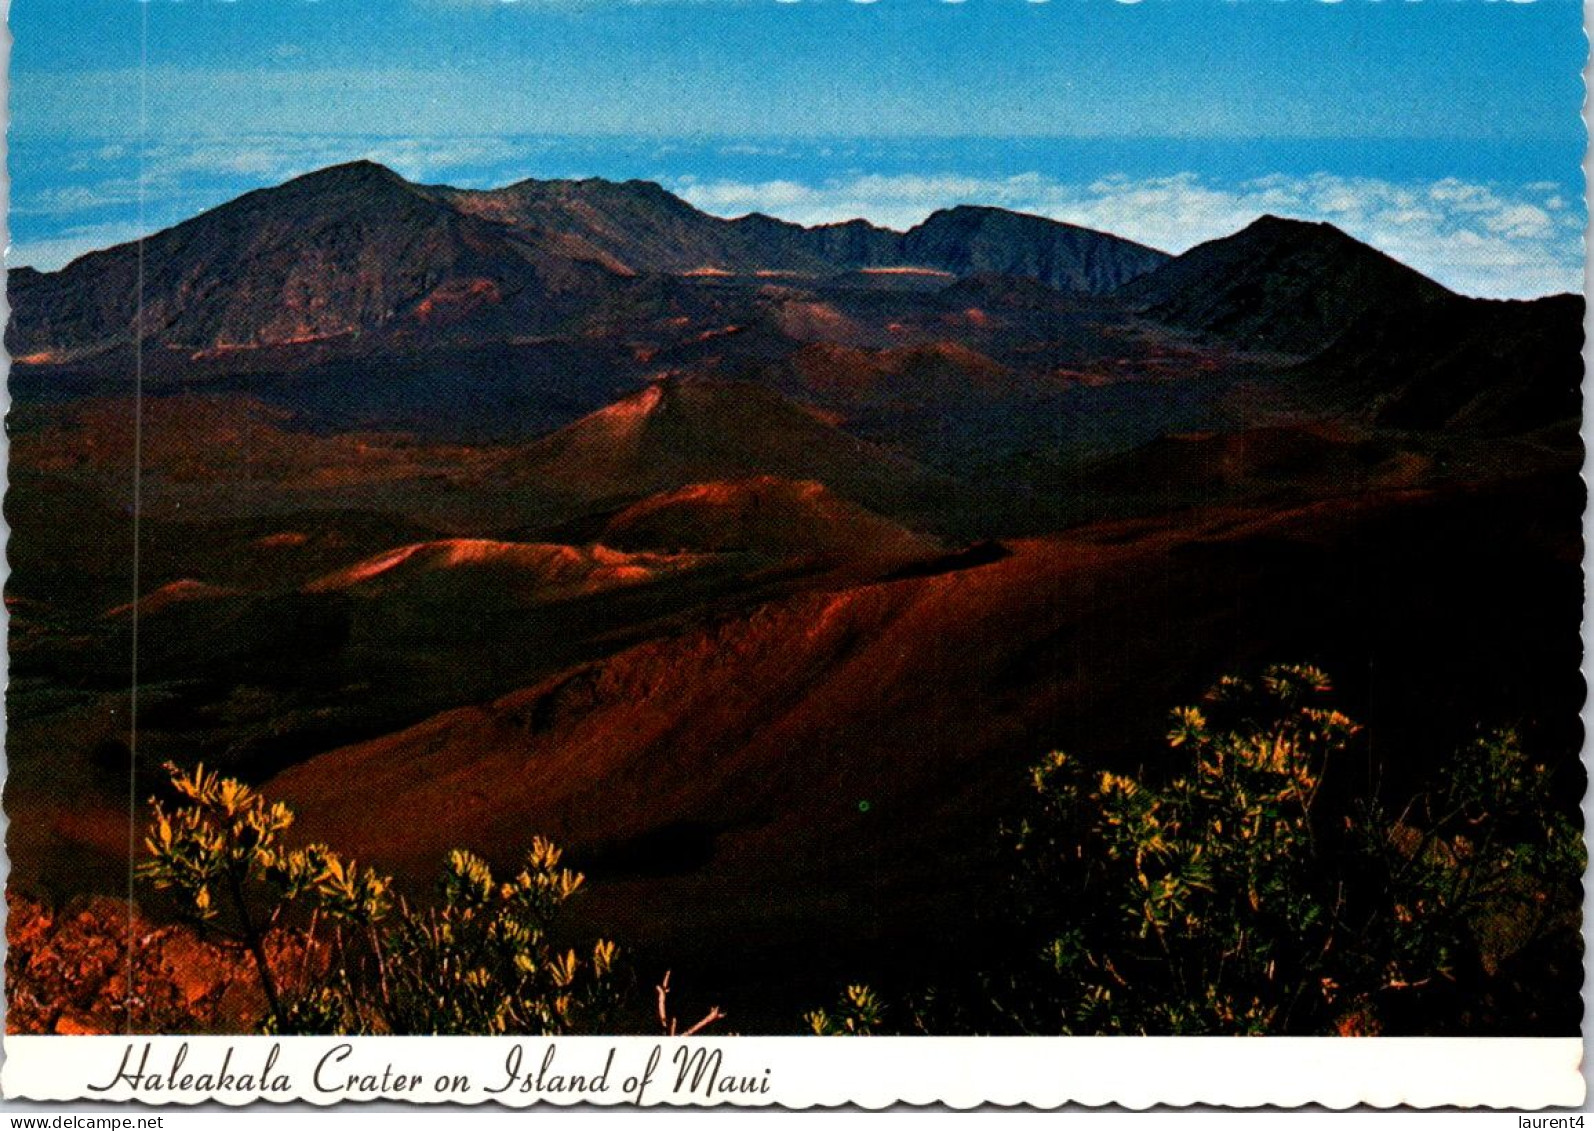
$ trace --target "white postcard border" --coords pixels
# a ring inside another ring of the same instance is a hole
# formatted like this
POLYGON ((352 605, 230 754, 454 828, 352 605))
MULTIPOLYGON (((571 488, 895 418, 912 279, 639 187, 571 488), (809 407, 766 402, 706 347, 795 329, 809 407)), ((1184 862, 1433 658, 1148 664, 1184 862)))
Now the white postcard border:
POLYGON ((853 1107, 876 1109, 897 1105, 981 1106, 1240 1106, 1578 1108, 1586 1101, 1579 1038, 1007 1038, 818 1038, 812 1037, 624 1038, 7 1036, 0 1088, 7 1100, 136 1102, 157 1105, 217 1102, 231 1106, 294 1101, 323 1105, 382 1100, 422 1104, 658 1106, 853 1107))

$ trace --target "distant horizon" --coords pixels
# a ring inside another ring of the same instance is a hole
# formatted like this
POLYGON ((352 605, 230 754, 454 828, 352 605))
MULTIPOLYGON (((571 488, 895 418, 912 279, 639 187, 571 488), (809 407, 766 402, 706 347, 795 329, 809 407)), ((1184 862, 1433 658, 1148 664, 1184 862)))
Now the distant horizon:
POLYGON ((812 186, 783 178, 759 183, 688 176, 569 172, 517 175, 501 165, 448 179, 416 174, 401 145, 385 161, 377 149, 263 180, 242 176, 230 179, 231 193, 179 217, 144 200, 150 223, 141 231, 128 230, 101 243, 86 242, 114 233, 114 227, 70 235, 65 239, 13 242, 6 266, 54 273, 81 257, 156 235, 254 191, 273 188, 327 169, 364 162, 382 166, 412 184, 489 191, 528 181, 552 182, 589 180, 652 183, 713 218, 732 221, 755 213, 807 228, 861 221, 899 234, 921 224, 931 215, 960 207, 993 208, 1087 228, 1177 256, 1197 245, 1234 235, 1267 215, 1308 223, 1326 223, 1461 294, 1487 298, 1526 299, 1583 291, 1581 262, 1561 264, 1564 286, 1544 285, 1556 265, 1539 263, 1536 277, 1542 289, 1489 285, 1491 274, 1499 283, 1509 272, 1472 260, 1472 285, 1456 281, 1457 272, 1429 268, 1433 249, 1419 242, 1402 244, 1398 230, 1388 246, 1378 238, 1377 223, 1361 224, 1312 205, 1316 201, 1383 195, 1387 206, 1410 214, 1425 206, 1457 204, 1474 215, 1494 213, 1489 227, 1498 236, 1542 235, 1556 219, 1581 231, 1580 209, 1549 181, 1533 185, 1543 199, 1537 203, 1449 177, 1425 186, 1399 186, 1368 178, 1275 175, 1251 178, 1225 190, 1189 172, 1137 180, 1121 174, 1099 177, 1089 185, 1071 185, 1030 173, 994 178, 859 175, 847 183, 812 186), (1135 215, 1138 202, 1147 213, 1135 215))
POLYGON ((603 5, 577 0, 371 0, 180 3, 157 0, 18 0, 11 10, 11 261, 50 270, 85 252, 158 230, 255 188, 340 161, 371 156, 413 180, 479 187, 529 175, 652 179, 711 214, 759 211, 808 225, 856 216, 897 230, 965 200, 1048 216, 1178 253, 1270 210, 1331 223, 1461 293, 1509 299, 1583 289, 1585 36, 1578 0, 1499 3, 1142 2, 665 0, 603 5))

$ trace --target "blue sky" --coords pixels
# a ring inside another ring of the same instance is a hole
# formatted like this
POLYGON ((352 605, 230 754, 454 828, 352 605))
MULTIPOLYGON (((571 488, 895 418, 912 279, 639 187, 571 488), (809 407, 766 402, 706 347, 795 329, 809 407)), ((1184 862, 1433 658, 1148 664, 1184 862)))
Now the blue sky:
POLYGON ((137 234, 140 185, 147 228, 169 224, 244 191, 332 161, 375 155, 412 177, 472 184, 583 173, 656 178, 705 208, 728 214, 758 209, 808 222, 857 214, 899 226, 961 199, 1044 212, 1178 249, 1241 226, 1254 208, 1327 219, 1471 293, 1530 294, 1581 287, 1583 37, 1577 0, 1141 0, 963 0, 238 0, 12 0, 12 260, 54 267, 75 253, 137 234))

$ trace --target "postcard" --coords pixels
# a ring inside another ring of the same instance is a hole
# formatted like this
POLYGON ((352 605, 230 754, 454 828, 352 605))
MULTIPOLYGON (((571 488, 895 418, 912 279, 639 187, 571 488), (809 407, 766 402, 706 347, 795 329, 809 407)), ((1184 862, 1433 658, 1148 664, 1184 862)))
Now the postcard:
POLYGON ((0 1090, 27 1100, 656 1105, 1151 1104, 1575 1107, 1583 1103, 1582 724, 1585 38, 1580 4, 1282 0, 14 0, 9 137, 5 1059, 0 1090))

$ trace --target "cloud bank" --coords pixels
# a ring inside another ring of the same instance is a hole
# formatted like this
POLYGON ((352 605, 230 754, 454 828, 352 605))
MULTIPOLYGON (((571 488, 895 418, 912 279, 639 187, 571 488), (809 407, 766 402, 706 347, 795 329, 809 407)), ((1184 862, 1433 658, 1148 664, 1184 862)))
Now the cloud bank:
MULTIPOLYGON (((909 228, 937 209, 965 203, 999 206, 1103 230, 1175 253, 1234 232, 1266 213, 1329 222, 1463 294, 1516 298, 1583 289, 1583 207, 1556 182, 1490 183, 1454 178, 1403 181, 1337 174, 1270 175, 1230 181, 1190 172, 1151 176, 1107 175, 1073 180, 1037 172, 989 175, 953 171, 772 178, 680 174, 681 165, 702 167, 702 158, 661 148, 630 154, 627 175, 649 176, 713 215, 733 216, 758 211, 808 225, 861 217, 897 229, 909 228)), ((567 175, 571 158, 524 138, 373 139, 352 145, 349 138, 264 137, 229 141, 202 139, 151 144, 139 160, 133 146, 112 142, 76 151, 61 182, 19 190, 12 203, 16 246, 11 261, 54 270, 84 252, 166 227, 251 189, 358 156, 380 161, 410 179, 484 188, 535 174, 551 160, 567 175)), ((748 142, 725 148, 725 158, 759 158, 765 148, 748 142)))
POLYGON ((728 217, 757 210, 808 225, 861 217, 898 229, 912 226, 937 209, 961 203, 991 204, 1110 232, 1174 253, 1235 232, 1265 213, 1329 222, 1459 292, 1485 297, 1520 298, 1583 289, 1583 210, 1551 182, 1506 187, 1447 179, 1415 183, 1325 174, 1302 176, 1271 175, 1223 185, 1193 173, 1137 178, 1114 174, 1078 184, 1034 173, 994 178, 950 173, 934 175, 860 176, 811 184, 790 180, 757 182, 681 177, 666 185, 703 210, 728 217))

